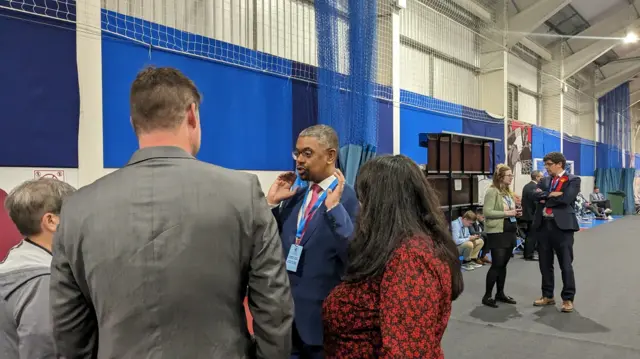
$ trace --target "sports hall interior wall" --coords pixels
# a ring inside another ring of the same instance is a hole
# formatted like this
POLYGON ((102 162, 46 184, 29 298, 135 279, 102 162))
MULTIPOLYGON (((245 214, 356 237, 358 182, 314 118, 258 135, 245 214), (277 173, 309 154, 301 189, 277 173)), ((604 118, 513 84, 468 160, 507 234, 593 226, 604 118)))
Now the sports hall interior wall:
MULTIPOLYGON (((198 158, 215 164, 258 174, 264 187, 269 185, 278 172, 294 168, 290 153, 297 135, 302 128, 317 123, 317 89, 314 83, 295 78, 297 62, 243 48, 241 53, 248 58, 273 57, 270 61, 256 61, 256 64, 272 64, 282 76, 267 73, 259 68, 245 68, 200 58, 194 48, 193 56, 156 49, 117 35, 112 30, 102 35, 104 173, 108 173, 125 164, 137 145, 129 123, 128 102, 129 87, 137 72, 148 65, 178 67, 193 79, 202 92, 203 146, 198 158)), ((78 83, 75 67, 75 30, 69 23, 37 17, 35 22, 29 15, 4 10, 5 19, 18 18, 2 22, 4 31, 16 34, 14 39, 3 38, 3 49, 12 65, 3 67, 12 77, 16 85, 3 90, 18 93, 20 107, 15 104, 15 96, 1 96, 0 101, 13 101, 3 104, 10 118, 21 119, 1 122, 0 188, 8 190, 25 179, 32 178, 36 169, 65 169, 65 180, 77 186, 77 142, 79 106, 78 83), (24 61, 25 50, 35 54, 28 61, 24 61)), ((417 134, 422 132, 452 131, 503 139, 503 123, 483 111, 402 89, 400 116, 400 151, 422 164, 427 152, 418 146, 417 134), (422 103, 434 103, 433 108, 411 105, 411 97, 422 103), (445 106, 449 111, 438 111, 445 106)), ((592 141, 565 135, 564 151, 568 159, 574 161, 576 174, 583 176, 583 191, 592 188, 596 144, 592 141)), ((393 153, 392 105, 387 101, 378 99, 378 153, 393 153)), ((557 131, 533 126, 533 158, 540 158, 547 152, 560 149, 560 137, 557 131)), ((514 80, 531 87, 535 81, 535 68, 513 61, 514 80)), ((537 114, 522 100, 521 116, 528 122, 535 121, 537 114)), ((131 23, 143 23, 125 15, 103 10, 103 15, 131 23)), ((221 50, 238 46, 200 37, 198 43, 216 42, 221 50)), ((498 159, 504 158, 504 150, 500 147, 498 159)), ((185 34, 192 41, 200 35, 185 34)), ((163 31, 180 31, 164 27, 163 31)), ((117 31, 127 31, 124 25, 117 31)), ((146 24, 153 29, 158 25, 146 24)))

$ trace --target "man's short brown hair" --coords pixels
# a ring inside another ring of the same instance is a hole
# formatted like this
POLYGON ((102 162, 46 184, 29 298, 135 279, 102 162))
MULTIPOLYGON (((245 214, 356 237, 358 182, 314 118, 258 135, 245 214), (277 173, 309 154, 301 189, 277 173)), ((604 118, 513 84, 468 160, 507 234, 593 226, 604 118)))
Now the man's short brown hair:
POLYGON ((477 219, 477 214, 470 210, 468 211, 467 211, 463 214, 463 218, 472 221, 476 221, 477 219))
POLYGON ((554 164, 560 164, 563 169, 565 169, 566 163, 566 159, 564 155, 562 153, 558 152, 550 152, 543 157, 543 162, 546 162, 545 163, 549 161, 553 163, 554 164))
POLYGON ((131 120, 136 134, 160 130, 168 130, 176 128, 184 119, 184 114, 193 103, 199 108, 201 100, 201 96, 193 82, 177 69, 166 67, 157 68, 149 67, 139 72, 131 87, 130 96, 130 104, 131 120))

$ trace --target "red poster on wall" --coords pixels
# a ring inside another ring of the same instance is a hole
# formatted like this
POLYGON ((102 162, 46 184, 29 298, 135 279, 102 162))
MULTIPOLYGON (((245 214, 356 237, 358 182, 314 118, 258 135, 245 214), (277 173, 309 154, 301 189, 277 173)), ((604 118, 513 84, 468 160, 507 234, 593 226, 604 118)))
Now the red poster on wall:
POLYGON ((2 204, 4 203, 7 194, 4 190, 0 189, 0 261, 3 261, 11 248, 17 244, 23 239, 12 220, 10 219, 9 215, 2 204))
POLYGON ((532 139, 532 125, 527 123, 519 122, 513 120, 509 122, 507 144, 508 148, 507 157, 507 165, 515 172, 519 166, 521 175, 527 175, 531 173, 532 169, 532 153, 531 149, 532 139))

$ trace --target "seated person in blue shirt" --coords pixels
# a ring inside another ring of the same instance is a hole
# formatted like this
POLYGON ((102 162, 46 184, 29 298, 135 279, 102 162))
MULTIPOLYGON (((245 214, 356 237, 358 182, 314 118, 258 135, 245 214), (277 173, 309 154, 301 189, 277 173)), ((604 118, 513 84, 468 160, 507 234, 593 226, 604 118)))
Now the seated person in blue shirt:
POLYGON ((451 222, 452 235, 453 239, 457 246, 460 254, 463 258, 462 269, 469 271, 482 267, 482 263, 479 261, 478 256, 484 244, 484 242, 479 234, 471 235, 470 232, 470 228, 476 220, 477 218, 476 214, 472 211, 467 211, 463 216, 451 222))
MULTIPOLYGON (((486 241, 487 235, 485 231, 485 222, 484 224, 485 219, 482 208, 478 208, 475 213, 476 215, 476 219, 472 225, 469 229, 471 235, 479 235, 483 242, 486 241)), ((491 264, 491 262, 487 255, 489 251, 484 248, 484 245, 479 253, 478 260, 478 264, 491 264)))

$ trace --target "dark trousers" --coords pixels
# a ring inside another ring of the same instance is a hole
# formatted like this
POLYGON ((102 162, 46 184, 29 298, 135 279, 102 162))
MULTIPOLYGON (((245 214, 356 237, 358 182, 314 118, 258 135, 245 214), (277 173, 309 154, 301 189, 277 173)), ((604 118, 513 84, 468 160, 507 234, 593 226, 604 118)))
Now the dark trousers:
POLYGON ((603 200, 605 201, 601 201, 593 202, 600 208, 607 209, 611 209, 610 200, 603 200))
POLYGON ((555 286, 554 281, 554 252, 558 259, 560 268, 562 273, 563 287, 561 294, 562 299, 573 301, 576 292, 574 272, 572 264, 573 260, 573 256, 574 232, 560 230, 553 219, 544 219, 538 235, 538 242, 539 265, 542 277, 542 296, 553 299, 555 286))
POLYGON ((485 248, 487 241, 487 233, 483 233, 485 232, 481 233, 480 234, 481 238, 485 244, 479 253, 479 257, 477 258, 483 258, 488 255, 489 251, 489 250, 485 248))
POLYGON ((527 259, 531 259, 534 257, 534 253, 537 247, 537 237, 535 232, 532 227, 532 221, 523 221, 526 228, 526 237, 524 245, 524 251, 523 256, 527 259))
POLYGON ((323 346, 319 346, 309 345, 305 344, 301 338, 294 323, 292 330, 292 351, 290 359, 324 359, 324 351, 323 346))

